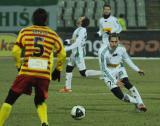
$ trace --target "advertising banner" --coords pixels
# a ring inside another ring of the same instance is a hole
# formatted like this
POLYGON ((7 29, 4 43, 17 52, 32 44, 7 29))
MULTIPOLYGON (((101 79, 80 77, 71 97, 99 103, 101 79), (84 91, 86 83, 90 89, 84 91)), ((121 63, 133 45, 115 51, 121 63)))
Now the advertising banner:
MULTIPOLYGON (((131 31, 127 32, 124 32, 120 34, 121 39, 120 41, 126 48, 128 52, 131 57, 160 57, 160 31, 131 31)), ((0 56, 11 56, 11 48, 13 47, 13 43, 14 43, 16 39, 16 35, 14 34, 7 33, 3 34, 1 32, 0 37, 0 56)), ((88 37, 86 43, 86 56, 93 57, 97 57, 101 42, 101 38, 95 38, 94 36, 94 32, 88 32, 88 37)), ((58 33, 63 40, 71 38, 72 34, 72 32, 68 32, 62 31, 64 32, 58 32, 58 33)))
POLYGON ((11 52, 14 44, 16 40, 16 36, 17 38, 16 34, 7 33, 5 34, 6 33, 2 34, 4 33, 0 33, 0 56, 12 56, 11 52))
POLYGON ((32 15, 35 10, 35 9, 39 8, 43 8, 48 12, 49 18, 48 24, 51 28, 56 29, 57 13, 57 5, 43 6, 18 6, 14 5, 12 6, 8 6, 2 5, 4 6, 0 6, 0 32, 16 32, 20 30, 22 28, 31 25, 32 21, 32 15))
MULTIPOLYGON (((135 57, 160 57, 160 31, 126 31, 128 32, 123 32, 120 34, 121 40, 120 40, 122 45, 123 44, 126 48, 130 56, 135 57)), ((101 42, 101 38, 95 38, 94 36, 95 32, 88 32, 88 37, 86 43, 86 48, 87 56, 91 56, 96 57, 98 53, 98 51, 100 47, 101 42)), ((60 32, 60 36, 64 39, 69 38, 71 37, 72 33, 64 32, 60 32)))

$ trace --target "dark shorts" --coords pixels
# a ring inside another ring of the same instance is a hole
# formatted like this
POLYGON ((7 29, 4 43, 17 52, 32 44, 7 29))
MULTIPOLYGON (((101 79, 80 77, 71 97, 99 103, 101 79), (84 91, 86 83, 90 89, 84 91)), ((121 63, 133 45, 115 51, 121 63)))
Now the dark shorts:
POLYGON ((46 99, 48 98, 48 92, 49 84, 50 80, 46 79, 39 78, 31 76, 23 75, 19 75, 15 78, 17 79, 14 81, 12 86, 11 89, 18 94, 26 94, 31 95, 32 91, 32 87, 36 88, 35 89, 35 93, 36 95, 40 95, 42 97, 46 99))

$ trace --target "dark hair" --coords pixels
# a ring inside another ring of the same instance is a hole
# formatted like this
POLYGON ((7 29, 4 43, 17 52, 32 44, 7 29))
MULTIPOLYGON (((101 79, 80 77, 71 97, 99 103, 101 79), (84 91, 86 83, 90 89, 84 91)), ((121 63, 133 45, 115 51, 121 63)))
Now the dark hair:
POLYGON ((119 16, 120 18, 124 18, 124 14, 120 14, 119 16))
POLYGON ((111 6, 108 4, 104 4, 103 9, 106 7, 109 7, 111 10, 111 6))
POLYGON ((32 21, 34 25, 42 26, 46 26, 47 21, 48 19, 48 15, 46 11, 47 10, 41 9, 43 8, 39 8, 35 10, 32 16, 32 21))
POLYGON ((82 26, 83 27, 87 27, 88 26, 90 22, 89 18, 85 17, 82 21, 81 27, 82 26))
POLYGON ((119 39, 120 39, 120 37, 118 33, 110 33, 109 36, 109 42, 111 39, 111 37, 115 37, 119 39))

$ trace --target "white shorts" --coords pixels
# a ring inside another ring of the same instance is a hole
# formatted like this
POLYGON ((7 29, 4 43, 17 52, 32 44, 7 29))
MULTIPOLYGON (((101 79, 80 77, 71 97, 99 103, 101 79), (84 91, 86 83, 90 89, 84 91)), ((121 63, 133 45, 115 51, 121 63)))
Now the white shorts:
MULTIPOLYGON (((125 68, 123 67, 119 67, 117 68, 109 68, 112 75, 114 77, 118 80, 120 80, 127 77, 128 79, 128 75, 125 68)), ((110 90, 116 87, 118 87, 116 84, 112 83, 111 84, 108 80, 108 78, 104 77, 105 84, 108 86, 110 90)))
POLYGON ((72 53, 68 61, 67 65, 75 67, 73 66, 76 66, 79 70, 79 71, 87 69, 86 68, 85 61, 83 56, 76 56, 73 54, 72 53))

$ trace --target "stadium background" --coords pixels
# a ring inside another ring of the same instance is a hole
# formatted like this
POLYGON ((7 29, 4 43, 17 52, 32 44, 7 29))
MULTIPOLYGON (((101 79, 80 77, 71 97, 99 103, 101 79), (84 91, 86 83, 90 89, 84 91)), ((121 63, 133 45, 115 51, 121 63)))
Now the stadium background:
MULTIPOLYGON (((137 65, 145 71, 145 76, 141 77, 137 74, 127 67, 127 71, 131 81, 139 90, 144 101, 148 109, 147 113, 139 113, 135 112, 134 106, 127 103, 121 102, 114 97, 108 89, 102 80, 99 80, 98 77, 88 78, 82 78, 76 68, 74 72, 73 83, 72 87, 73 92, 69 94, 62 94, 57 91, 64 86, 65 80, 65 69, 62 73, 61 82, 51 81, 49 92, 49 98, 47 102, 48 106, 48 113, 50 126, 125 126, 160 126, 159 116, 160 117, 159 109, 160 99, 159 95, 160 87, 160 80, 159 78, 160 72, 159 68, 160 60, 148 58, 153 57, 159 58, 160 48, 160 0, 107 0, 112 7, 113 11, 117 17, 119 12, 123 11, 126 17, 128 31, 122 32, 121 36, 122 40, 131 56, 136 57, 148 57, 141 60, 133 60, 137 65), (70 115, 70 110, 75 105, 83 105, 86 109, 86 117, 82 120, 73 120, 70 115), (143 18, 138 19, 138 15, 143 18)), ((97 52, 99 45, 99 39, 95 39, 93 33, 97 32, 97 25, 96 14, 101 17, 101 12, 97 13, 97 9, 102 9, 98 6, 102 6, 104 2, 103 0, 71 0, 46 0, 0 0, 0 75, 0 104, 2 104, 13 81, 17 75, 17 71, 15 67, 15 62, 11 57, 11 50, 16 38, 19 29, 30 24, 31 12, 38 7, 45 7, 49 13, 50 16, 49 25, 58 31, 63 40, 70 37, 75 27, 74 24, 75 23, 74 16, 78 17, 82 14, 92 13, 91 24, 88 30, 88 37, 87 44, 88 56, 97 56, 97 52), (88 2, 92 3, 89 8, 94 9, 94 12, 87 11, 88 2), (78 5, 81 6, 79 10, 78 5), (69 9, 68 13, 67 7, 69 9)), ((7 121, 6 126, 36 126, 40 125, 39 119, 36 112, 35 107, 33 104, 34 94, 30 97, 23 95, 16 103, 13 108, 11 115, 7 121)), ((95 58, 91 60, 86 60, 87 69, 99 69, 98 60, 95 58)))
POLYGON ((37 7, 42 7, 48 10, 49 16, 49 23, 48 21, 49 26, 56 30, 63 40, 67 38, 70 38, 72 33, 76 26, 75 25, 76 20, 82 15, 87 15, 90 19, 90 25, 88 29, 88 37, 86 49, 87 49, 87 56, 95 57, 99 48, 100 43, 100 39, 95 38, 94 34, 98 29, 98 20, 102 14, 102 10, 104 3, 110 4, 112 8, 112 14, 117 17, 121 14, 124 14, 126 20, 127 26, 127 31, 123 31, 121 34, 122 43, 125 45, 130 55, 134 57, 160 57, 160 35, 159 37, 160 31, 160 0, 52 0, 54 1, 48 0, 33 0, 35 1, 29 0, 25 0, 25 4, 23 1, 19 0, 14 1, 10 0, 1 0, 0 3, 0 56, 11 56, 11 49, 15 40, 16 35, 20 29, 31 24, 31 17, 32 13, 37 7))

